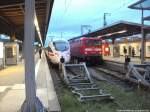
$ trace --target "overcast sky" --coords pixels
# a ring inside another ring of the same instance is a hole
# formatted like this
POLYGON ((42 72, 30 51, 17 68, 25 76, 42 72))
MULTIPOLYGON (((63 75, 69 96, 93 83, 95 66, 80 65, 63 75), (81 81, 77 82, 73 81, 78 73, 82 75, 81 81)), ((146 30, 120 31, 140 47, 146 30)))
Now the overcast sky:
MULTIPOLYGON (((121 20, 133 22, 140 23, 141 13, 141 12, 137 10, 133 10, 128 8, 129 5, 136 2, 138 0, 55 0, 51 16, 50 24, 49 25, 47 37, 46 42, 46 46, 48 42, 53 36, 56 37, 60 38, 62 35, 62 37, 67 39, 81 35, 81 25, 90 25, 91 27, 91 31, 93 31, 103 26, 103 17, 104 13, 110 13, 106 15, 106 20, 108 25, 121 20)), ((84 29, 83 33, 85 33, 89 30, 84 29)))

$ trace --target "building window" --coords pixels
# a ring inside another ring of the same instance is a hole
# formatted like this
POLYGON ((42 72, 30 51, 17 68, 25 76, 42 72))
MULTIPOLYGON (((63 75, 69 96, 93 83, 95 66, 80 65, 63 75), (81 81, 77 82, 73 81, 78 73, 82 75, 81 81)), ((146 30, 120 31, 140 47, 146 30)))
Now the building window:
POLYGON ((150 46, 146 46, 148 47, 148 52, 150 52, 150 46))

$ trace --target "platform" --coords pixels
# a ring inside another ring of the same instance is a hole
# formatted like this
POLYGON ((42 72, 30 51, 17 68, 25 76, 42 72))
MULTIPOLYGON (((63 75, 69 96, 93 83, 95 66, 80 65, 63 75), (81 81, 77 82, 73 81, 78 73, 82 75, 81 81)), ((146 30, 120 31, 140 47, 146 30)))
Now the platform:
MULTIPOLYGON (((123 64, 125 60, 125 57, 123 56, 117 57, 107 56, 103 56, 103 59, 106 61, 110 61, 123 64)), ((140 58, 138 57, 131 57, 131 62, 136 64, 140 64, 141 62, 140 58)), ((144 60, 149 62, 150 60, 150 58, 147 58, 144 60)))
MULTIPOLYGON (((0 112, 16 112, 20 111, 21 107, 22 104, 25 98, 25 93, 24 74, 24 61, 20 61, 18 65, 14 66, 9 66, 2 70, 0 70, 0 112)), ((35 55, 35 63, 36 61, 35 70, 35 74, 37 90, 37 95, 44 106, 48 111, 54 111, 56 112, 60 111, 60 107, 55 90, 53 84, 53 83, 49 69, 46 58, 44 52, 41 59, 40 60, 38 54, 35 55)))

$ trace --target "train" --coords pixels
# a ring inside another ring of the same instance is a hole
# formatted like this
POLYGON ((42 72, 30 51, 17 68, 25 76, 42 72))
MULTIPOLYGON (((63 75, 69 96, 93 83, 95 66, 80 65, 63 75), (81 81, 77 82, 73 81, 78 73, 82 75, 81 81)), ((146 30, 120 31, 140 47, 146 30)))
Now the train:
POLYGON ((46 49, 46 54, 49 60, 52 64, 59 64, 62 57, 64 59, 64 63, 69 63, 70 61, 70 46, 68 41, 64 39, 58 39, 50 41, 47 48, 46 49))
POLYGON ((103 55, 105 53, 109 53, 109 48, 108 44, 104 44, 103 45, 102 40, 101 38, 93 37, 77 37, 79 38, 75 38, 69 39, 70 48, 71 52, 71 60, 75 60, 77 62, 89 62, 93 64, 102 64, 103 62, 102 54, 103 55))

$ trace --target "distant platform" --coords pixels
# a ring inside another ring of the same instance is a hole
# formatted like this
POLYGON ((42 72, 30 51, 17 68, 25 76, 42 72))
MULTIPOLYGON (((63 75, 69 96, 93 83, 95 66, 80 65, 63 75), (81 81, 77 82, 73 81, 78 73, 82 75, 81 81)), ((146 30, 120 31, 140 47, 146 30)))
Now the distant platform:
MULTIPOLYGON (((103 56, 103 59, 106 61, 110 61, 118 63, 122 63, 122 65, 125 61, 125 57, 123 56, 117 57, 107 56, 103 56)), ((139 64, 141 63, 141 61, 139 57, 130 57, 132 63, 139 64)), ((147 58, 144 60, 150 62, 150 58, 147 58)))

